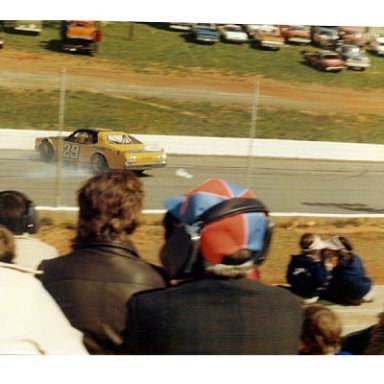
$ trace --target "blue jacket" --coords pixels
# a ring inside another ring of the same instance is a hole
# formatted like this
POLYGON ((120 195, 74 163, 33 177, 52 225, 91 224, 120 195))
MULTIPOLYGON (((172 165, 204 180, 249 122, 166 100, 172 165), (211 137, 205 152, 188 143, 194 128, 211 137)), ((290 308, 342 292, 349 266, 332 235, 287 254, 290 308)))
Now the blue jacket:
POLYGON ((304 297, 311 297, 319 295, 319 289, 327 282, 328 274, 321 262, 314 259, 310 256, 304 253, 291 256, 286 275, 286 279, 291 286, 291 291, 297 295, 304 297))
POLYGON ((333 270, 331 279, 327 288, 327 298, 335 302, 348 304, 351 301, 359 300, 368 293, 372 286, 372 281, 366 274, 362 261, 359 256, 353 254, 350 259, 342 259, 339 263, 333 270))

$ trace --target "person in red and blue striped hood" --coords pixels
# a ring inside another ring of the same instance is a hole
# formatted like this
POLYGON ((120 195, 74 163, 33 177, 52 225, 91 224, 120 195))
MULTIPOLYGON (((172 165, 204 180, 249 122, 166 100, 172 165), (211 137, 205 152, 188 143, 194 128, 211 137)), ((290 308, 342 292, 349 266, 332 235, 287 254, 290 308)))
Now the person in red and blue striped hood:
POLYGON ((245 277, 266 260, 272 228, 267 209, 251 190, 233 184, 225 180, 212 178, 183 195, 166 199, 166 240, 161 252, 161 260, 170 278, 178 280, 175 285, 134 295, 128 302, 128 321, 124 336, 125 341, 122 353, 130 354, 205 355, 274 355, 298 353, 303 313, 299 300, 286 289, 267 285, 259 280, 245 277))

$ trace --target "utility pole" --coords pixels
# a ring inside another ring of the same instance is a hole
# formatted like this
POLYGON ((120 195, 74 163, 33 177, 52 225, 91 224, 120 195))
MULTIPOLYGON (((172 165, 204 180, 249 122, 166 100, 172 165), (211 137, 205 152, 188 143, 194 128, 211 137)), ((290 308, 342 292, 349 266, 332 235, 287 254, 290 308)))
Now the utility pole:
POLYGON ((56 198, 56 207, 59 207, 61 204, 61 172, 63 164, 62 159, 62 149, 63 143, 62 139, 64 126, 65 99, 66 85, 66 68, 62 67, 60 74, 60 84, 59 107, 59 125, 58 129, 59 137, 57 149, 56 170, 55 194, 56 198))
POLYGON ((128 22, 128 40, 133 40, 134 36, 134 22, 128 22))
POLYGON ((253 104, 251 122, 249 135, 248 158, 246 178, 246 187, 251 188, 252 165, 253 155, 253 147, 256 131, 257 114, 259 97, 259 92, 260 86, 258 81, 255 81, 254 91, 253 104))

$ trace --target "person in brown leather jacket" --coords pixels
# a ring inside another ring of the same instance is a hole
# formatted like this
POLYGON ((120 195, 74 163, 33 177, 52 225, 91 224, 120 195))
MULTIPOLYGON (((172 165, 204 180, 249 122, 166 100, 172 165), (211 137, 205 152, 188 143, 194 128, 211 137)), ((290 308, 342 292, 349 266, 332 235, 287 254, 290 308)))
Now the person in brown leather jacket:
POLYGON ((152 266, 140 259, 129 238, 139 224, 144 194, 141 181, 131 172, 110 172, 90 178, 78 192, 79 212, 77 234, 73 242, 73 251, 66 255, 43 261, 38 268, 44 271, 39 277, 44 286, 55 299, 73 326, 83 332, 85 345, 91 354, 116 354, 119 346, 122 342, 121 333, 126 323, 126 302, 133 293, 149 289, 165 287, 165 282, 161 274, 152 266))

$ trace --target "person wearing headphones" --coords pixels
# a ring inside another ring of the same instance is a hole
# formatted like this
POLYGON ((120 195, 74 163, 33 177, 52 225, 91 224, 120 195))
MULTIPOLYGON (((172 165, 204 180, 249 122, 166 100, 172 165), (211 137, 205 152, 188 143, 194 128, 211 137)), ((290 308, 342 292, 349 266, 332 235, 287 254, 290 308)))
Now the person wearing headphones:
POLYGON ((38 215, 32 201, 24 194, 18 191, 12 190, 0 191, 0 223, 10 230, 14 236, 16 247, 14 263, 32 269, 36 269, 42 260, 51 259, 58 256, 58 252, 56 248, 33 236, 38 232, 39 224, 38 215))
POLYGON ((247 278, 266 258, 273 227, 263 202, 256 199, 252 191, 221 179, 214 178, 208 180, 183 196, 175 196, 164 201, 167 211, 164 219, 166 240, 159 257, 174 286, 134 294, 127 303, 128 315, 121 354, 218 355, 262 354, 267 355, 298 353, 303 313, 299 300, 287 289, 267 285, 254 278, 247 278))

